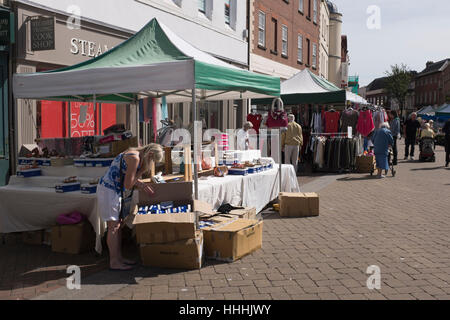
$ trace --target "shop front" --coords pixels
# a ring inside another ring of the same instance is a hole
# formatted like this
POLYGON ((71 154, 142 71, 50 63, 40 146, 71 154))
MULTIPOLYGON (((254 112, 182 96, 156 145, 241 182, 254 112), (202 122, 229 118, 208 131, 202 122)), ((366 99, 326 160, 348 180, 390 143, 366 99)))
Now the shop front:
MULTIPOLYGON (((50 72, 53 70, 87 61, 108 51, 129 38, 134 32, 120 29, 84 19, 80 20, 79 25, 74 24, 75 20, 65 12, 51 11, 18 1, 14 9, 17 17, 17 42, 14 69, 17 73, 50 72)), ((62 100, 56 101, 25 99, 17 99, 16 120, 15 150, 19 151, 22 145, 35 143, 37 139, 73 138, 99 135, 103 135, 103 130, 115 124, 124 124, 126 129, 136 135, 137 129, 137 123, 136 108, 127 103, 120 104, 99 102, 95 103, 73 102, 62 100)))

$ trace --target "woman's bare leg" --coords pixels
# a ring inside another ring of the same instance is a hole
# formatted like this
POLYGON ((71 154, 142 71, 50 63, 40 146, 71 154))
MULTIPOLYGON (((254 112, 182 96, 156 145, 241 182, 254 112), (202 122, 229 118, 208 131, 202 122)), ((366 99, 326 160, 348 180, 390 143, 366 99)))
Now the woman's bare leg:
POLYGON ((120 222, 116 221, 107 221, 108 230, 107 237, 107 242, 109 250, 110 258, 110 268, 115 269, 122 269, 124 270, 131 269, 131 267, 123 263, 121 257, 121 249, 120 226, 120 222))

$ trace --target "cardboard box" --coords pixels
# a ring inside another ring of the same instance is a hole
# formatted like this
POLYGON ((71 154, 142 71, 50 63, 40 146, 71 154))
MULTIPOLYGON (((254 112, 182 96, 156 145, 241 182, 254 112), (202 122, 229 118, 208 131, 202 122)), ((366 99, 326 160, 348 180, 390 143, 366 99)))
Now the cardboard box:
POLYGON ((184 269, 198 269, 202 267, 203 253, 203 235, 201 231, 197 231, 194 238, 190 239, 182 240, 161 244, 146 244, 140 246, 140 253, 142 262, 144 266, 148 266, 165 268, 184 269))
POLYGON ((375 156, 358 156, 356 159, 356 171, 359 173, 371 173, 375 168, 375 156))
POLYGON ((174 183, 156 184, 150 184, 155 193, 151 196, 140 191, 138 204, 127 218, 125 222, 131 221, 136 229, 136 236, 138 244, 150 244, 163 243, 195 238, 197 215, 213 213, 212 206, 204 202, 193 200, 192 189, 192 182, 172 182, 174 183), (175 207, 190 204, 193 212, 189 213, 148 214, 144 215, 137 215, 138 207, 159 204, 167 201, 171 201, 175 207))
POLYGON ((64 225, 56 226, 52 228, 52 235, 51 239, 52 251, 61 253, 78 254, 89 251, 94 248, 95 244, 95 233, 90 223, 85 221, 78 224, 72 225, 64 225))
POLYGON ((86 194, 92 194, 96 193, 97 189, 97 185, 85 184, 84 184, 80 186, 81 193, 86 194))
POLYGON ((81 189, 81 183, 79 182, 75 182, 73 183, 63 183, 55 185, 55 191, 58 193, 64 193, 69 192, 80 191, 81 189))
POLYGON ((39 230, 37 231, 31 231, 23 232, 22 235, 22 240, 24 244, 31 245, 42 245, 44 241, 44 235, 45 237, 44 230, 39 230))
POLYGON ((262 239, 263 221, 242 219, 237 219, 228 223, 224 223, 218 226, 203 229, 205 242, 205 255, 206 257, 218 260, 231 262, 236 260, 261 248, 262 244, 262 239))
POLYGON ((119 141, 115 141, 110 143, 111 148, 110 146, 111 153, 115 156, 126 150, 131 147, 138 147, 138 138, 136 137, 132 137, 134 138, 119 141))
POLYGON ((319 196, 315 193, 291 193, 283 192, 279 194, 280 208, 280 217, 302 217, 319 216, 319 196))
POLYGON ((51 158, 51 166, 67 166, 72 165, 74 164, 74 160, 71 158, 51 158))
POLYGON ((252 207, 253 208, 236 209, 229 212, 229 215, 236 216, 243 219, 254 220, 256 219, 257 211, 256 213, 256 208, 252 207))
POLYGON ((19 170, 17 172, 17 177, 29 178, 30 177, 41 176, 42 174, 42 173, 41 169, 37 168, 39 169, 35 169, 19 170))

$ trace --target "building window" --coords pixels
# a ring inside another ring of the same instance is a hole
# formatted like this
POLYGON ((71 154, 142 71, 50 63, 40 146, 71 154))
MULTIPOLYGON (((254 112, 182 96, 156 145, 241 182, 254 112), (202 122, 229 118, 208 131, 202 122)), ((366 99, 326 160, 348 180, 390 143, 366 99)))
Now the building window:
POLYGON ((308 12, 307 17, 310 21, 311 15, 311 0, 308 0, 308 12))
POLYGON ((273 50, 271 52, 274 54, 278 54, 278 35, 278 24, 277 19, 273 18, 272 19, 274 34, 274 41, 273 50))
POLYGON ((303 36, 299 34, 298 37, 298 52, 297 61, 299 62, 303 62, 303 36))
POLYGON ((206 0, 198 0, 198 9, 200 12, 205 13, 206 11, 206 0))
POLYGON ((312 67, 315 68, 316 68, 317 60, 317 45, 315 44, 313 44, 312 62, 312 67))
POLYGON ((288 30, 287 26, 283 25, 282 28, 282 55, 284 56, 288 56, 288 30))
POLYGON ((437 102, 437 91, 434 91, 434 102, 437 102))
POLYGON ((264 12, 260 11, 259 13, 258 38, 258 45, 265 47, 265 39, 266 35, 265 31, 266 21, 266 16, 264 12))
POLYGON ((302 13, 304 12, 304 0, 299 0, 299 7, 298 11, 302 13))
POLYGON ((232 0, 225 0, 225 23, 229 25, 230 25, 230 1, 232 0))
POLYGON ((310 40, 308 39, 306 40, 307 44, 307 65, 310 66, 310 50, 311 52, 310 47, 310 40))
POLYGON ((316 23, 317 23, 317 19, 318 9, 317 0, 313 0, 313 22, 316 23))

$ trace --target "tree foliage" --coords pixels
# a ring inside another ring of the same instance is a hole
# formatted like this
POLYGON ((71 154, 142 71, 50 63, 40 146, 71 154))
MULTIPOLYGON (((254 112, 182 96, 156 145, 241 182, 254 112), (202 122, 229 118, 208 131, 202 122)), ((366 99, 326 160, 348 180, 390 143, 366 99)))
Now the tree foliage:
POLYGON ((402 111, 405 104, 406 98, 412 79, 412 74, 410 70, 407 65, 403 64, 399 65, 396 64, 391 66, 391 70, 384 72, 387 76, 386 85, 386 89, 390 97, 397 100, 399 104, 402 111))

